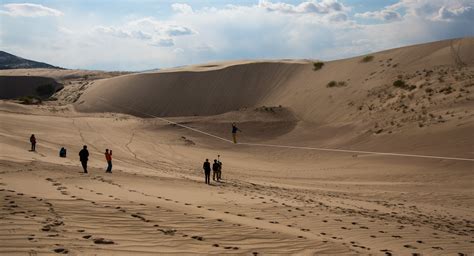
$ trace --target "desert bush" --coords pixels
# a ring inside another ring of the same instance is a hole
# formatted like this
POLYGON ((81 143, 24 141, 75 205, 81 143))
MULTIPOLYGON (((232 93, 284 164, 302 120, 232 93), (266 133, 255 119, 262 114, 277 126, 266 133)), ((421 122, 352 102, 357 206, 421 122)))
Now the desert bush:
POLYGON ((372 61, 374 58, 374 56, 370 55, 363 57, 361 61, 362 62, 366 63, 372 61))
POLYGON ((409 85, 407 84, 402 80, 396 80, 393 84, 393 86, 406 90, 410 91, 416 88, 417 87, 413 85, 409 85))
POLYGON ((38 95, 42 95, 41 96, 53 94, 55 91, 55 87, 51 84, 45 84, 41 85, 36 88, 36 93, 37 91, 38 95))
POLYGON ((36 104, 41 104, 42 102, 41 98, 34 96, 24 96, 17 99, 19 100, 21 104, 29 105, 36 104))
POLYGON ((337 82, 333 80, 334 81, 330 81, 326 86, 329 88, 334 87, 342 87, 347 86, 347 83, 344 81, 339 81, 337 82))
POLYGON ((446 86, 448 87, 445 87, 439 90, 440 94, 441 93, 447 94, 446 95, 451 93, 455 91, 451 86, 446 86))
POLYGON ((46 101, 56 101, 59 99, 55 97, 50 97, 45 100, 46 101))
POLYGON ((322 62, 313 62, 313 70, 316 71, 321 69, 324 65, 324 63, 322 62))

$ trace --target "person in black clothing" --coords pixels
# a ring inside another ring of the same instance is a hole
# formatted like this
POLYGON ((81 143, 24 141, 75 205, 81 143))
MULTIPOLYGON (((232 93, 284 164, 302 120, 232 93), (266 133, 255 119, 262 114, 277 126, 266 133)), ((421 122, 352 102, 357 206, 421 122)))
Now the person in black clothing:
POLYGON ((218 162, 215 158, 213 165, 212 164, 213 178, 214 182, 216 180, 218 180, 218 176, 219 166, 218 162))
POLYGON ((218 169, 217 176, 217 180, 219 181, 221 180, 222 168, 222 162, 218 160, 217 162, 219 166, 218 169))
POLYGON ((87 165, 89 153, 86 145, 84 145, 82 150, 79 153, 81 163, 84 170, 84 173, 88 173, 87 170, 87 165))
POLYGON ((208 159, 206 159, 203 165, 203 167, 205 175, 205 183, 210 185, 210 176, 211 168, 210 163, 208 159))
POLYGON ((35 135, 33 133, 30 138, 31 147, 31 151, 35 151, 36 141, 35 135))
POLYGON ((236 123, 233 123, 232 126, 232 132, 233 142, 236 143, 237 143, 237 131, 241 132, 241 131, 236 125, 236 123))
POLYGON ((67 153, 67 150, 63 147, 62 147, 59 152, 59 156, 63 158, 65 158, 67 153))

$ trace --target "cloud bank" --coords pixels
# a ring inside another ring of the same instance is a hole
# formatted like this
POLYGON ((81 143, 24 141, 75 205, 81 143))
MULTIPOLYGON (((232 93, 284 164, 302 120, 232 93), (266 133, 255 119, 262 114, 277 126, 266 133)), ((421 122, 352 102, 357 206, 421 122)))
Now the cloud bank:
MULTIPOLYGON (((2 49, 27 57, 50 62, 56 65, 75 68, 116 69, 134 70, 160 68, 213 61, 235 59, 294 58, 337 59, 400 46, 457 37, 474 36, 474 2, 470 0, 404 0, 376 9, 359 9, 340 0, 313 0, 290 3, 283 1, 261 0, 252 4, 237 4, 229 0, 228 5, 210 6, 196 6, 179 2, 158 6, 162 9, 169 9, 167 15, 142 15, 134 13, 111 23, 109 19, 100 19, 93 15, 90 21, 77 18, 84 13, 63 12, 59 7, 24 3, 2 5, 1 12, 4 30, 0 32, 2 49)), ((146 1, 142 5, 153 5, 157 4, 146 1)))

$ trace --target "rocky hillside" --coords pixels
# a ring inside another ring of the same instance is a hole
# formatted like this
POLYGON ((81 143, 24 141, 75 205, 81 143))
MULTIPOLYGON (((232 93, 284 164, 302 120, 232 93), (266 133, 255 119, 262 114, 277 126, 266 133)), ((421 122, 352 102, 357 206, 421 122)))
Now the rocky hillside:
POLYGON ((22 58, 8 53, 3 51, 0 51, 0 69, 9 69, 30 68, 44 68, 59 69, 59 67, 53 66, 49 64, 35 61, 22 58))

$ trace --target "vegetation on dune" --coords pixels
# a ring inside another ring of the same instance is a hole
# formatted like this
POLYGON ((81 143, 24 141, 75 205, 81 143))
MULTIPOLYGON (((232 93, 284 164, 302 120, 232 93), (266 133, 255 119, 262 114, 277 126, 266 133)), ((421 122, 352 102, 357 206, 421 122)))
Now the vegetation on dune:
POLYGON ((40 104, 42 103, 42 99, 36 96, 26 96, 18 98, 21 104, 30 105, 36 104, 40 104))
POLYGON ((281 105, 277 106, 279 107, 274 106, 270 107, 264 106, 255 108, 254 110, 257 112, 270 112, 274 113, 280 111, 282 111, 283 110, 281 105))
POLYGON ((329 88, 336 87, 344 87, 348 85, 345 81, 337 81, 339 82, 332 80, 334 81, 331 81, 325 86, 329 88))
POLYGON ((414 85, 408 85, 405 81, 401 80, 397 80, 393 82, 393 86, 395 86, 395 87, 410 91, 416 88, 416 86, 414 85))
POLYGON ((361 61, 362 62, 366 63, 372 61, 374 58, 374 56, 370 55, 363 57, 361 61))
POLYGON ((313 70, 316 71, 321 69, 324 65, 324 63, 322 62, 313 62, 313 70))

